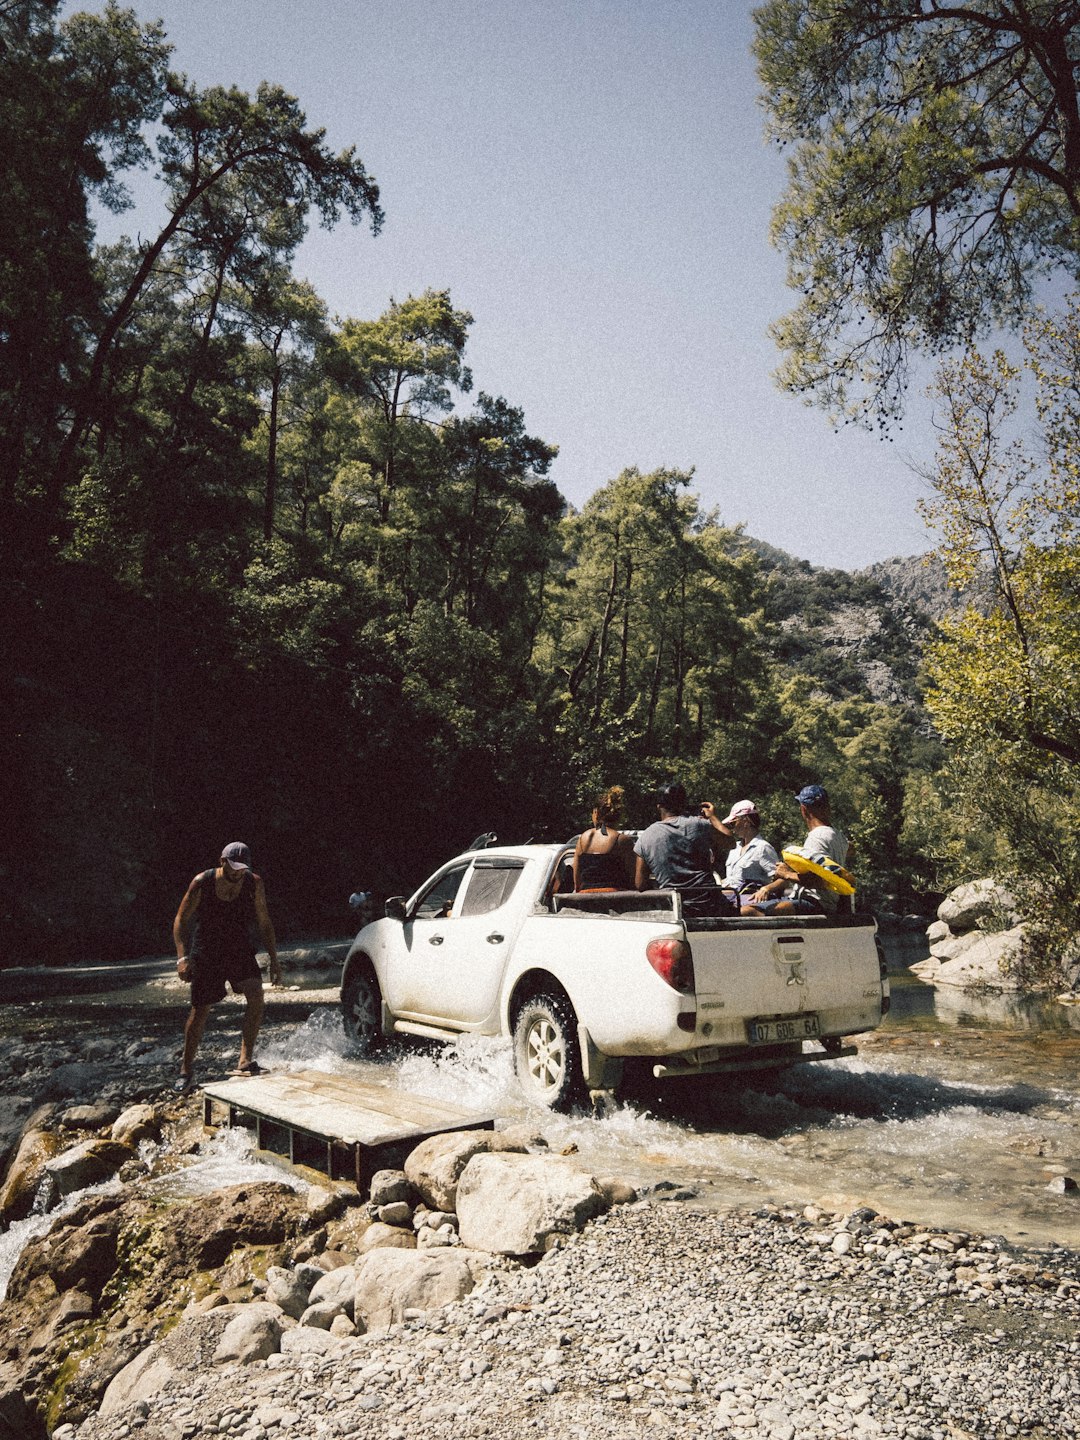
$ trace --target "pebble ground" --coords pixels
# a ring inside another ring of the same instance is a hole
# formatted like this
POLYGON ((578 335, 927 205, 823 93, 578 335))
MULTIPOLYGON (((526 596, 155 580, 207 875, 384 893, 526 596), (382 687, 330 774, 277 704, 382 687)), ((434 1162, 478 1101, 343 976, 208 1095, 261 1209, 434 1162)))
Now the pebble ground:
POLYGON ((152 1405, 141 1402, 133 1413, 61 1428, 53 1440, 195 1440, 216 1435, 241 1440, 368 1440, 465 1440, 471 1436, 548 1436, 555 1440, 619 1440, 627 1436, 746 1436, 753 1440, 832 1440, 836 1437, 966 1440, 1019 1436, 1060 1440, 1080 1434, 1080 1273, 1074 1251, 1024 1251, 988 1237, 922 1229, 859 1210, 841 1217, 810 1208, 702 1213, 689 1200, 652 1201, 615 1210, 528 1269, 497 1271, 461 1303, 349 1342, 330 1355, 278 1355, 245 1367, 183 1370, 152 1405))

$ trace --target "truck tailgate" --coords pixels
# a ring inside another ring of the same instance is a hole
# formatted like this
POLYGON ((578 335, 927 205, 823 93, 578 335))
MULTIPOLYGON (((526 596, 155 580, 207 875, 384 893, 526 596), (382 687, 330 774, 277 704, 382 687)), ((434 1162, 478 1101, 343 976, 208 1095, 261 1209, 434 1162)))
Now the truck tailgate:
POLYGON ((876 1026, 880 1019, 880 974, 872 923, 834 925, 825 920, 799 919, 723 922, 715 928, 689 930, 688 937, 693 954, 699 1032, 708 1026, 718 1043, 743 1043, 747 1038, 745 1022, 760 1018, 818 1016, 820 1032, 811 1024, 806 1033, 839 1034, 876 1026))

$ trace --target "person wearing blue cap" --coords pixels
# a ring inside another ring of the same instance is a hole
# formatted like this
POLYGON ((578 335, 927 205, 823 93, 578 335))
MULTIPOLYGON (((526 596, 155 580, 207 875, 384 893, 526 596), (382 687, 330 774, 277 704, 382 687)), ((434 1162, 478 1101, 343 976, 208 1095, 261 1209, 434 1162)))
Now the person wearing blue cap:
POLYGON ((225 997, 227 984, 246 1000, 237 1073, 251 1075, 260 1073, 253 1054, 264 1011, 262 978, 250 937, 256 929, 269 956, 270 983, 281 983, 274 928, 267 909, 263 880, 253 872, 248 846, 240 841, 225 845, 216 868, 203 871, 191 881, 173 923, 179 979, 191 982, 191 1008, 185 1025, 183 1056, 173 1089, 183 1094, 195 1085, 194 1061, 211 1007, 225 997))
MULTIPOLYGON (((750 897, 742 914, 835 913, 839 903, 839 896, 813 874, 798 872, 781 859, 776 867, 775 878, 750 897)), ((807 784, 795 795, 807 833, 801 849, 808 861, 825 857, 844 867, 849 851, 849 842, 844 834, 832 826, 829 795, 820 784, 807 784)))

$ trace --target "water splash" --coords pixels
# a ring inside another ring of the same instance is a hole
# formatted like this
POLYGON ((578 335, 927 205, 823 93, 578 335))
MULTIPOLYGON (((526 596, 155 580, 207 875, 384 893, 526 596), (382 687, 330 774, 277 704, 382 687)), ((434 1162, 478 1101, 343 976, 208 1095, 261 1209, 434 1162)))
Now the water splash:
POLYGON ((124 1187, 115 1177, 67 1196, 55 1209, 45 1210, 46 1201, 40 1188, 31 1214, 22 1220, 12 1222, 6 1231, 0 1234, 0 1302, 4 1300, 11 1276, 25 1247, 34 1239, 47 1233, 58 1219, 72 1210, 89 1196, 121 1193, 124 1187))
POLYGON ((182 1157, 176 1167, 142 1180, 138 1187, 141 1193, 167 1199, 190 1198, 237 1185, 259 1183, 270 1179, 281 1181, 298 1193, 309 1189, 308 1183, 298 1176, 256 1157, 253 1133, 241 1127, 219 1129, 195 1154, 182 1157))

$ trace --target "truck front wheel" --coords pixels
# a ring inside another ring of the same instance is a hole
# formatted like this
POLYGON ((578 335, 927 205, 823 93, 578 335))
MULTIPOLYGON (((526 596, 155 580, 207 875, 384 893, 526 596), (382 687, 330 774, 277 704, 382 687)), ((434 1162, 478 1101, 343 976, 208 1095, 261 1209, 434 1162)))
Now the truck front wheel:
POLYGON ((341 1002, 344 1029, 351 1046, 361 1055, 372 1054, 382 1038, 381 1021, 381 997, 377 980, 372 970, 365 964, 352 969, 342 989, 341 1002))
POLYGON ((551 1109, 566 1111, 585 1100, 585 1090, 576 1023, 572 1008, 564 995, 544 993, 534 996, 524 1003, 517 1016, 514 1029, 514 1062, 519 1081, 527 1099, 551 1109))

